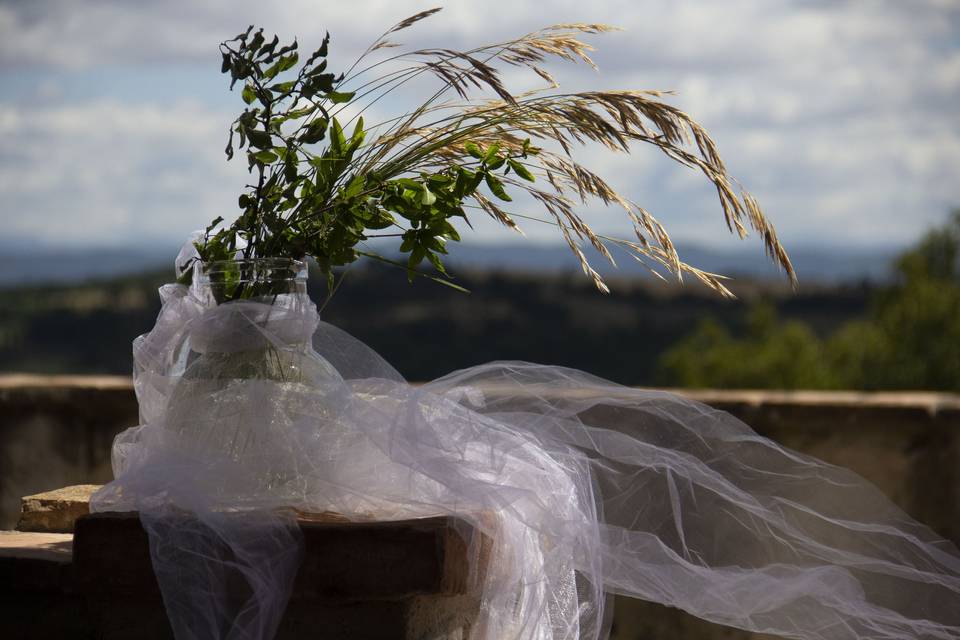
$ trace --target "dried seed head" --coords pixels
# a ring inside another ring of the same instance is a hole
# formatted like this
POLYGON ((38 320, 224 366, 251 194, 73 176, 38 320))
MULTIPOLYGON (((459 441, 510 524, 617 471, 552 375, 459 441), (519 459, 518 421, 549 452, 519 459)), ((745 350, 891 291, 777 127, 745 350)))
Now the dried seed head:
MULTIPOLYGON (((794 269, 772 226, 755 199, 729 175, 714 141, 702 126, 682 110, 664 100, 669 91, 649 90, 592 91, 575 93, 511 92, 504 84, 495 65, 499 62, 528 69, 555 89, 560 85, 542 65, 551 58, 595 66, 589 55, 594 47, 578 39, 584 34, 597 34, 616 30, 604 24, 574 23, 551 26, 515 39, 464 51, 445 49, 422 49, 405 54, 402 59, 415 61, 413 66, 383 82, 382 91, 371 98, 373 103, 395 87, 423 72, 440 80, 442 88, 412 112, 401 117, 366 148, 365 162, 358 170, 376 170, 391 175, 414 174, 420 171, 473 162, 465 147, 466 141, 519 153, 528 139, 557 144, 558 152, 542 149, 523 160, 536 177, 546 179, 543 187, 505 175, 502 181, 512 188, 526 192, 547 214, 547 220, 505 210, 478 191, 472 195, 476 207, 507 227, 522 233, 514 218, 528 218, 555 225, 585 271, 601 291, 608 291, 601 276, 591 267, 581 247, 587 242, 608 261, 615 262, 609 247, 624 251, 660 277, 659 267, 680 277, 687 273, 725 297, 733 295, 718 276, 682 262, 664 226, 646 210, 618 193, 604 178, 574 160, 576 146, 594 143, 616 152, 630 153, 636 143, 650 145, 681 165, 701 172, 714 186, 728 229, 744 238, 752 229, 762 238, 766 251, 795 283, 794 269), (622 208, 631 222, 635 239, 612 238, 597 233, 576 213, 575 202, 586 203, 593 199, 622 208), (462 103, 439 103, 439 99, 448 90, 458 95, 462 103), (493 94, 497 97, 471 96, 476 92, 493 94)), ((430 9, 399 22, 389 33, 404 29, 440 10, 430 9)), ((394 45, 382 39, 373 48, 386 48, 394 45)))
POLYGON ((388 33, 396 32, 407 28, 418 22, 435 14, 442 10, 442 7, 435 7, 415 14, 401 21, 389 30, 388 33))

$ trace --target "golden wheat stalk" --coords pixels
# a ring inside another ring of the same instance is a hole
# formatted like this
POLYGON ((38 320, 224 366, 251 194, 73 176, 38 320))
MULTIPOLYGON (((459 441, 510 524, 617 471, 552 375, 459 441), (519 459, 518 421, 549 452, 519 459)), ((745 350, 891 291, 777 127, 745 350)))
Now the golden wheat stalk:
POLYGON ((354 72, 359 63, 374 51, 400 46, 386 38, 440 11, 433 8, 401 21, 376 40, 349 70, 342 84, 354 83, 388 63, 403 62, 405 66, 358 85, 359 114, 396 89, 426 74, 440 80, 440 88, 410 113, 379 123, 380 135, 366 144, 353 174, 374 171, 384 177, 411 175, 432 168, 471 161, 466 144, 470 142, 518 151, 529 138, 540 147, 523 164, 545 187, 508 177, 503 181, 527 194, 547 214, 546 218, 506 210, 478 191, 472 197, 478 209, 509 228, 522 233, 518 218, 555 225, 586 273, 601 291, 609 290, 598 272, 592 267, 581 247, 587 242, 606 259, 615 264, 611 246, 622 250, 658 275, 656 264, 678 277, 688 273, 722 295, 731 296, 721 277, 682 262, 664 226, 648 211, 618 193, 606 180, 574 159, 576 147, 595 142, 614 152, 630 153, 635 142, 651 145, 682 166, 699 171, 714 185, 728 229, 743 238, 752 230, 760 235, 767 252, 793 283, 797 282, 791 262, 759 203, 728 174, 715 143, 703 127, 686 113, 661 99, 668 91, 630 90, 548 93, 560 85, 543 66, 550 58, 596 66, 588 55, 594 48, 578 38, 583 34, 600 34, 616 29, 608 25, 580 23, 554 25, 511 40, 463 51, 435 48, 401 52, 354 72), (633 228, 634 240, 596 234, 575 209, 593 199, 624 209, 633 228), (545 88, 514 94, 503 84, 496 63, 527 68, 549 85, 545 88), (451 91, 460 98, 457 102, 444 98, 451 91), (540 146, 556 143, 556 152, 540 146))

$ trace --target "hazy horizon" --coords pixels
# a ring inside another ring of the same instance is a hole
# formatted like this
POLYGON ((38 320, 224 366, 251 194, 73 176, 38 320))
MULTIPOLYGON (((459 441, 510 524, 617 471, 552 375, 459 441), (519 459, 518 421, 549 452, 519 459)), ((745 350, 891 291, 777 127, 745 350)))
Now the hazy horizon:
MULTIPOLYGON (((171 270, 178 247, 160 244, 119 247, 75 247, 69 248, 34 245, 9 246, 0 241, 0 287, 7 288, 20 285, 77 283, 92 279, 106 279, 150 271, 171 270)), ((463 268, 516 273, 581 273, 579 263, 566 246, 554 243, 486 242, 475 241, 452 246, 446 262, 454 272, 463 268)), ((889 277, 891 260, 900 250, 893 247, 846 247, 841 251, 829 247, 808 245, 793 248, 792 259, 802 283, 839 284, 863 281, 882 282, 889 277)), ((782 272, 759 250, 750 251, 746 246, 733 251, 682 243, 677 246, 681 258, 709 271, 761 281, 785 281, 782 272)), ((594 267, 606 276, 635 277, 648 275, 646 269, 636 261, 615 254, 618 266, 611 266, 589 246, 585 251, 594 267)), ((384 246, 381 252, 391 256, 390 246, 384 246)))

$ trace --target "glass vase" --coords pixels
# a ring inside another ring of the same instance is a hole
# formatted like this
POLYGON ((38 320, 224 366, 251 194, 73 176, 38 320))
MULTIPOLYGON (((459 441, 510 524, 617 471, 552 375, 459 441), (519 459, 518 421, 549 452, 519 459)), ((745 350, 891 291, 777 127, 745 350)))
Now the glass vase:
POLYGON ((272 487, 285 481, 296 442, 298 423, 323 421, 323 403, 316 401, 342 381, 336 370, 312 348, 312 336, 319 319, 306 290, 307 272, 305 262, 289 259, 255 259, 195 264, 190 295, 204 310, 189 327, 181 356, 183 363, 182 374, 173 389, 167 409, 167 428, 174 433, 177 445, 210 459, 230 458, 272 487))

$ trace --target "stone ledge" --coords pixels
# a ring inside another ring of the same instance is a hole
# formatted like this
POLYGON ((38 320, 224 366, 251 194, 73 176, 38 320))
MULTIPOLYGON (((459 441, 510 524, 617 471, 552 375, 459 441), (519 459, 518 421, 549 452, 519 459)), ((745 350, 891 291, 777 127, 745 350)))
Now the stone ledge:
POLYGON ((21 499, 21 507, 20 518, 16 527, 18 531, 29 532, 73 533, 75 521, 80 517, 89 514, 89 503, 91 495, 103 485, 86 485, 69 486, 52 491, 26 496, 21 499))
POLYGON ((69 564, 72 560, 72 550, 73 536, 69 534, 55 533, 41 533, 14 531, 0 531, 0 557, 41 560, 58 563, 69 564))
MULTIPOLYGON (((854 408, 911 408, 936 413, 942 410, 960 411, 960 394, 940 392, 910 391, 876 392, 841 391, 789 391, 742 389, 661 389, 647 388, 651 391, 665 391, 712 405, 747 405, 753 407, 768 405, 831 406, 854 408)), ((7 374, 0 374, 0 393, 14 391, 108 391, 132 398, 133 390, 132 380, 127 376, 7 374)), ((495 385, 490 385, 489 390, 494 396, 499 391, 495 385)), ((570 390, 564 390, 563 394, 577 393, 570 390)))
MULTIPOLYGON (((615 389, 605 389, 601 392, 614 398, 627 397, 636 390, 654 393, 667 393, 725 410, 740 408, 769 410, 784 409, 795 411, 824 410, 838 410, 846 412, 892 412, 898 415, 908 412, 914 415, 948 418, 953 426, 960 426, 960 394, 940 392, 906 391, 898 392, 820 391, 795 391, 732 389, 707 389, 623 387, 622 391, 615 389)), ((595 388, 570 389, 566 388, 556 390, 539 388, 518 392, 514 385, 488 384, 480 387, 484 393, 493 398, 505 395, 527 394, 534 396, 572 398, 594 398, 598 392, 595 388)))
POLYGON ((60 375, 20 374, 0 374, 0 390, 17 390, 26 388, 49 389, 55 388, 78 389, 114 390, 133 392, 132 379, 128 376, 88 375, 60 375))
POLYGON ((14 594, 67 593, 73 590, 72 555, 72 544, 73 536, 69 534, 29 533, 0 531, 0 601, 14 594))

